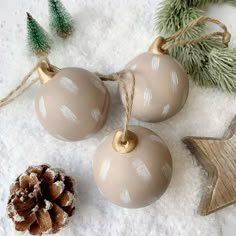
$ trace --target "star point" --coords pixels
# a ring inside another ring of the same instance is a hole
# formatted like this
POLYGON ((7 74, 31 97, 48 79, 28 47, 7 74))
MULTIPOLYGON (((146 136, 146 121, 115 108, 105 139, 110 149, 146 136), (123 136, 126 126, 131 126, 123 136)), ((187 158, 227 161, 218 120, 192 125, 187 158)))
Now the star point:
POLYGON ((190 150, 196 157, 208 173, 208 186, 206 191, 202 198, 200 205, 200 215, 207 215, 212 213, 220 209, 230 205, 236 202, 236 115, 229 128, 222 139, 213 138, 197 137, 187 137, 182 140, 187 146, 190 150))

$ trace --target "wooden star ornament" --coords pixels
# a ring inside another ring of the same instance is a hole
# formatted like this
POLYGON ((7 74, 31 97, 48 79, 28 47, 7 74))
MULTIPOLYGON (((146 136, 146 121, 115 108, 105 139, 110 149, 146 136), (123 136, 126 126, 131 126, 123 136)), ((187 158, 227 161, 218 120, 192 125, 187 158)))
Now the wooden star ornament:
POLYGON ((185 137, 183 141, 194 155, 195 155, 204 168, 208 171, 208 183, 207 190, 205 194, 202 198, 199 209, 201 215, 207 215, 216 211, 220 209, 228 206, 236 202, 236 115, 230 126, 222 139, 213 138, 197 137, 185 137))

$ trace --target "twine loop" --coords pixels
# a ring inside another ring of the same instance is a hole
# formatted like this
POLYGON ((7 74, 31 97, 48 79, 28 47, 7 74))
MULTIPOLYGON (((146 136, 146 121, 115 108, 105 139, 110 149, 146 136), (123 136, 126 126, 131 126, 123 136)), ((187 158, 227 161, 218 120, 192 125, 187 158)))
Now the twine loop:
POLYGON ((118 81, 124 93, 125 97, 125 122, 122 134, 121 141, 124 145, 128 140, 128 126, 131 115, 132 110, 133 102, 135 91, 135 84, 136 82, 134 72, 131 70, 125 69, 118 72, 107 75, 102 74, 97 72, 94 74, 96 75, 103 81, 118 81), (126 81, 124 79, 127 75, 131 75, 132 82, 130 94, 129 93, 127 87, 126 81))
POLYGON ((8 104, 14 100, 22 94, 34 84, 40 79, 38 77, 34 79, 29 83, 27 84, 30 78, 33 74, 39 67, 42 62, 48 63, 46 62, 48 62, 47 58, 40 58, 37 63, 23 79, 19 85, 9 93, 2 99, 0 101, 0 107, 2 107, 8 104))
POLYGON ((226 47, 228 47, 231 37, 231 35, 228 30, 225 24, 216 19, 211 18, 206 16, 202 16, 202 17, 197 18, 189 23, 184 27, 170 36, 166 38, 160 37, 160 36, 156 38, 154 42, 150 48, 149 51, 159 54, 167 54, 169 49, 190 44, 195 44, 213 37, 218 36, 222 37, 224 43, 226 47), (223 32, 218 31, 205 34, 195 38, 177 42, 171 43, 171 41, 173 41, 179 37, 185 34, 188 30, 192 28, 196 25, 203 22, 208 22, 213 23, 217 25, 224 30, 223 31, 223 32))

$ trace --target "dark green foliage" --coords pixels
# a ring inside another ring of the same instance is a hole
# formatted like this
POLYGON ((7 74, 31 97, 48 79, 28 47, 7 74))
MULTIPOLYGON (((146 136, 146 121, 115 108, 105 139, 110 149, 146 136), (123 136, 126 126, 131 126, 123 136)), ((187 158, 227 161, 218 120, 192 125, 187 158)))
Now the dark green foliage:
MULTIPOLYGON (((226 49, 220 38, 212 38, 202 42, 191 45, 187 45, 175 48, 170 50, 170 54, 175 57, 183 65, 187 72, 196 83, 203 86, 208 86, 217 87, 225 91, 236 92, 236 49, 226 49), (222 57, 218 56, 222 54, 222 57)), ((236 0, 229 0, 225 1, 219 0, 166 0, 161 3, 156 16, 156 30, 163 33, 168 37, 186 25, 191 21, 205 14, 207 7, 212 3, 218 3, 227 2, 236 6, 236 0)), ((197 25, 186 33, 186 34, 178 38, 175 42, 195 38, 203 34, 205 30, 205 22, 197 25)))
POLYGON ((27 14, 27 32, 28 44, 32 51, 38 56, 44 56, 48 54, 51 48, 52 42, 49 36, 46 32, 32 16, 28 13, 27 14))
POLYGON ((73 22, 72 18, 63 5, 60 0, 48 0, 49 7, 50 21, 50 26, 52 30, 53 31, 57 33, 57 35, 63 38, 65 38, 72 34, 72 33, 74 29, 73 22))

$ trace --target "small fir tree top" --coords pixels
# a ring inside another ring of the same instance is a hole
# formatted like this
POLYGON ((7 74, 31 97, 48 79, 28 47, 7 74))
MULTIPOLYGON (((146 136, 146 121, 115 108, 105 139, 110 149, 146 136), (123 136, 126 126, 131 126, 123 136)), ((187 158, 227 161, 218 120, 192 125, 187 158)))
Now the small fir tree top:
POLYGON ((50 21, 50 25, 51 29, 57 33, 57 35, 63 38, 65 38, 72 34, 72 33, 74 29, 73 20, 71 16, 67 11, 63 4, 62 4, 60 0, 48 0, 49 7, 50 21))
POLYGON ((38 56, 44 56, 48 54, 51 48, 52 42, 48 34, 47 33, 32 16, 28 13, 27 14, 27 34, 28 44, 32 51, 38 56))

